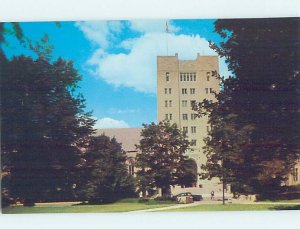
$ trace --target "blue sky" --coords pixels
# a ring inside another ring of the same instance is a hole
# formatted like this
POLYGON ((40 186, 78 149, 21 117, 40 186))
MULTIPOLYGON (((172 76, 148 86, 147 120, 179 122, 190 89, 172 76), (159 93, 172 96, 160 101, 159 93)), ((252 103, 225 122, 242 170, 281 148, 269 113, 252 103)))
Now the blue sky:
MULTIPOLYGON (((40 39, 46 32, 49 36, 50 43, 54 45, 54 49, 52 55, 54 59, 61 57, 65 59, 74 61, 74 66, 82 76, 79 89, 86 99, 87 111, 93 111, 93 116, 98 119, 96 126, 98 128, 129 127, 141 127, 143 123, 156 122, 157 118, 156 95, 156 55, 167 55, 167 42, 168 44, 168 55, 174 55, 177 51, 180 59, 194 59, 198 52, 202 55, 217 55, 208 45, 208 40, 218 43, 223 40, 219 35, 213 32, 214 28, 213 24, 215 20, 168 20, 169 33, 165 34, 166 20, 132 20, 130 21, 93 21, 71 22, 62 22, 61 27, 57 27, 54 22, 31 22, 21 23, 25 35, 35 40, 40 39)), ((8 56, 24 54, 33 55, 29 51, 19 46, 12 38, 9 38, 9 47, 4 48, 8 56)), ((221 75, 229 75, 224 59, 220 59, 220 69, 221 75)))

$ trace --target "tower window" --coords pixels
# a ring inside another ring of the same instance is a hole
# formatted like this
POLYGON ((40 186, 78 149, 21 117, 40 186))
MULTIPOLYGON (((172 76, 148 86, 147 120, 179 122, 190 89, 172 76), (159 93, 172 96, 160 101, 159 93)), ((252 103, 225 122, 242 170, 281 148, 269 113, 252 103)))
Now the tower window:
POLYGON ((168 102, 169 101, 165 100, 165 107, 168 107, 168 102))
POLYGON ((166 72, 166 81, 167 81, 171 80, 169 78, 169 72, 166 72))
POLYGON ((197 114, 191 114, 191 120, 195 120, 197 116, 197 114))
POLYGON ((169 107, 172 107, 172 100, 169 100, 169 107))
POLYGON ((172 120, 172 114, 165 114, 165 120, 172 120))
POLYGON ((171 94, 172 88, 169 88, 169 94, 171 94))
POLYGON ((295 182, 298 181, 298 168, 294 168, 294 180, 295 182))
POLYGON ((186 88, 182 88, 182 94, 187 94, 187 89, 186 88))
POLYGON ((195 88, 190 88, 190 94, 195 94, 195 88))
POLYGON ((194 107, 196 104, 196 100, 192 100, 190 101, 191 107, 194 107))
POLYGON ((187 107, 187 100, 182 100, 182 107, 187 107))
POLYGON ((207 94, 208 94, 209 89, 207 88, 205 88, 206 95, 207 94))
POLYGON ((207 72, 206 79, 207 77, 207 81, 210 81, 210 72, 207 72))
POLYGON ((211 87, 210 89, 210 93, 213 93, 213 89, 211 87))
POLYGON ((165 94, 167 94, 167 90, 168 91, 166 87, 165 89, 165 94))
POLYGON ((192 139, 190 143, 191 146, 196 146, 197 141, 194 139, 192 139))
POLYGON ((191 129, 191 133, 196 133, 196 126, 192 126, 191 129))
POLYGON ((187 114, 183 114, 183 120, 188 120, 188 115, 187 114))
POLYGON ((188 133, 188 127, 183 127, 183 131, 184 133, 188 133))

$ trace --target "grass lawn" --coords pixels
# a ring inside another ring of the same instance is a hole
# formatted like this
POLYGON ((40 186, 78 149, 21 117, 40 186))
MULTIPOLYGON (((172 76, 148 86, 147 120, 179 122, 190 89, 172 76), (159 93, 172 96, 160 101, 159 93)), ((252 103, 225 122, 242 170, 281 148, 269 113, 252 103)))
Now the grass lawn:
POLYGON ((41 213, 103 213, 122 212, 126 212, 136 210, 148 209, 153 208, 164 207, 174 205, 174 202, 162 202, 164 201, 159 202, 152 200, 146 203, 139 203, 137 199, 124 199, 112 204, 94 205, 81 205, 65 206, 65 204, 49 206, 45 205, 46 206, 25 207, 21 206, 14 207, 10 207, 2 209, 2 213, 7 214, 20 214, 41 213))
POLYGON ((274 203, 262 204, 257 203, 253 204, 228 204, 224 205, 220 204, 210 204, 198 205, 196 206, 177 209, 171 209, 164 212, 189 212, 210 211, 259 211, 280 210, 300 210, 300 205, 298 204, 278 204, 274 203))

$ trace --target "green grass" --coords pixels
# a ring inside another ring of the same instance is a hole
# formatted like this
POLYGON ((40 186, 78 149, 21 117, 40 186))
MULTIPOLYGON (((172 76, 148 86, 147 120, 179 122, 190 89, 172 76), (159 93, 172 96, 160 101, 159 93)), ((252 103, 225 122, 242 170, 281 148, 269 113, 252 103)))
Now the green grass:
MULTIPOLYGON (((104 213, 123 212, 127 212, 136 210, 151 209, 170 206, 175 205, 175 202, 149 200, 149 202, 143 203, 139 203, 137 199, 131 198, 133 199, 124 199, 119 201, 115 203, 99 205, 79 205, 65 206, 69 203, 62 203, 50 204, 44 203, 34 207, 25 207, 21 206, 11 207, 5 208, 2 210, 4 214, 19 214, 42 213, 104 213)), ((300 210, 300 199, 296 199, 292 200, 268 201, 264 201, 251 204, 246 204, 238 203, 222 205, 221 203, 217 204, 201 204, 196 206, 190 207, 184 207, 184 205, 180 205, 184 208, 166 210, 163 212, 188 212, 211 211, 257 211, 280 210, 300 210)))
POLYGON ((262 203, 300 203, 300 199, 293 199, 289 200, 271 200, 259 201, 262 203))
POLYGON ((94 205, 81 205, 65 206, 65 204, 58 205, 54 206, 49 206, 46 204, 41 206, 29 207, 18 206, 16 207, 10 207, 2 209, 2 213, 7 214, 19 214, 42 213, 103 213, 122 212, 126 212, 136 210, 148 209, 153 208, 164 207, 174 205, 174 203, 170 202, 159 202, 152 200, 146 203, 139 203, 137 199, 125 199, 112 204, 94 205))
POLYGON ((296 204, 291 204, 283 205, 281 204, 279 205, 275 203, 273 204, 228 204, 224 205, 220 204, 210 204, 198 205, 196 206, 177 209, 173 209, 165 211, 166 212, 190 212, 209 211, 258 211, 279 210, 300 210, 300 205, 296 204))

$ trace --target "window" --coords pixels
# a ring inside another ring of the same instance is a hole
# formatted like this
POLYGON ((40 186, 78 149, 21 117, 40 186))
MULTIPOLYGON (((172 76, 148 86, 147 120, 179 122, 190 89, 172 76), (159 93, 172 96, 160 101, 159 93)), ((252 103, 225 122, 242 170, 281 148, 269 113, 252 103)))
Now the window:
POLYGON ((165 88, 165 94, 167 94, 167 88, 165 88))
POLYGON ((166 81, 169 81, 169 72, 166 72, 166 81))
POLYGON ((130 165, 128 166, 129 174, 134 175, 134 166, 132 165, 130 165))
POLYGON ((183 81, 186 81, 186 73, 184 73, 183 76, 183 81))
POLYGON ((193 73, 193 81, 196 81, 196 73, 193 73))
POLYGON ((192 126, 191 129, 191 133, 196 133, 196 126, 192 126))
POLYGON ((182 94, 187 94, 187 89, 186 88, 182 88, 182 94))
POLYGON ((187 134, 188 132, 188 127, 183 127, 183 132, 187 134))
POLYGON ((210 89, 206 88, 205 89, 206 94, 208 94, 208 90, 210 89))
POLYGON ((196 142, 198 142, 194 139, 192 139, 190 143, 191 146, 196 146, 196 142))
POLYGON ((165 107, 168 107, 168 102, 169 101, 165 100, 165 107))
POLYGON ((196 100, 191 100, 190 103, 191 107, 194 107, 196 104, 196 100))
POLYGON ((189 81, 189 73, 187 73, 187 81, 189 81))
POLYGON ((169 100, 169 107, 172 107, 172 100, 169 100))
POLYGON ((213 93, 213 89, 211 87, 210 89, 210 93, 213 93))
POLYGON ((195 94, 195 88, 190 88, 190 94, 195 94))
POLYGON ((165 120, 172 120, 172 114, 165 114, 165 120))
POLYGON ((191 120, 195 120, 197 116, 197 114, 191 114, 191 120))
POLYGON ((294 168, 294 181, 298 181, 298 168, 294 168))
POLYGON ((188 115, 187 114, 183 114, 183 120, 188 120, 188 115))
POLYGON ((180 81, 183 81, 183 73, 180 73, 180 81))
POLYGON ((187 107, 187 100, 182 100, 182 107, 187 107))
POLYGON ((207 81, 210 81, 210 72, 207 72, 206 79, 207 77, 207 81))
POLYGON ((172 90, 172 88, 169 88, 169 94, 171 94, 172 90))

